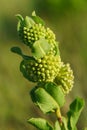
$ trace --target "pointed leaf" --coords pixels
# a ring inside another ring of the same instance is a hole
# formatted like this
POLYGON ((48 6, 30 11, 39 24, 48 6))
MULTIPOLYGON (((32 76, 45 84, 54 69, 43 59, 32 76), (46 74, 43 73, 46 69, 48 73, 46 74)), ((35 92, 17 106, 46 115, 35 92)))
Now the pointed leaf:
POLYGON ((57 85, 51 82, 48 83, 47 84, 46 82, 45 89, 54 99, 61 108, 64 104, 65 102, 65 96, 63 92, 60 87, 61 86, 55 86, 57 85))
POLYGON ((45 119, 39 118, 32 118, 28 120, 28 122, 40 130, 53 130, 53 128, 45 119))
POLYGON ((67 113, 69 120, 68 121, 68 125, 71 130, 77 129, 75 127, 80 115, 82 110, 84 106, 84 100, 80 98, 77 98, 71 103, 69 112, 67 113))
POLYGON ((60 125, 58 121, 55 122, 54 130, 61 130, 61 129, 60 125))
POLYGON ((48 40, 46 40, 42 38, 42 39, 39 40, 34 43, 33 46, 32 54, 36 59, 37 57, 37 59, 42 57, 50 50, 51 46, 47 41, 48 40))
POLYGON ((32 19, 36 22, 35 23, 39 24, 39 23, 43 25, 45 25, 44 21, 38 16, 36 14, 34 10, 32 13, 32 17, 31 15, 32 19))
POLYGON ((42 88, 38 87, 40 88, 36 88, 32 89, 31 94, 30 92, 32 100, 44 113, 55 112, 53 111, 59 107, 55 100, 53 99, 51 95, 42 88))
POLYGON ((24 23, 27 28, 28 28, 32 27, 35 23, 32 18, 31 18, 27 16, 26 16, 24 20, 24 23))

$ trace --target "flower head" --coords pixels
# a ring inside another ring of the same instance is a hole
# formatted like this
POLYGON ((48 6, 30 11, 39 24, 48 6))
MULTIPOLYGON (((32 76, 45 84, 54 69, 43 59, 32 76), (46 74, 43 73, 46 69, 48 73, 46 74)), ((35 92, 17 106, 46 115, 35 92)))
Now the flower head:
POLYGON ((55 81, 56 84, 60 85, 62 89, 65 94, 68 93, 70 93, 68 92, 72 89, 74 81, 74 78, 72 69, 71 69, 69 64, 62 64, 61 68, 54 81, 55 81))
POLYGON ((19 35, 23 42, 25 44, 30 47, 32 47, 34 42, 40 39, 40 38, 44 38, 45 36, 45 27, 43 25, 39 24, 35 24, 29 28, 25 26, 23 28, 22 26, 20 30, 19 31, 19 35))
POLYGON ((25 71, 27 75, 29 80, 33 82, 53 82, 53 81, 57 75, 60 69, 61 65, 61 60, 59 56, 56 57, 50 54, 51 55, 47 55, 42 58, 40 58, 36 60, 37 59, 33 60, 28 60, 23 62, 25 63, 23 65, 25 69, 25 71))
MULTIPOLYGON (((40 22, 38 22, 34 21, 34 19, 30 17, 26 16, 25 19, 20 15, 18 15, 19 20, 17 30, 20 38, 23 42, 23 43, 31 48, 32 51, 33 45, 36 41, 37 41, 41 39, 43 39, 47 40, 47 41, 51 46, 50 50, 49 50, 48 54, 52 54, 56 55, 57 47, 58 47, 57 44, 55 35, 51 29, 47 27, 47 28, 40 22)), ((36 18, 38 17, 36 16, 35 16, 36 18)))

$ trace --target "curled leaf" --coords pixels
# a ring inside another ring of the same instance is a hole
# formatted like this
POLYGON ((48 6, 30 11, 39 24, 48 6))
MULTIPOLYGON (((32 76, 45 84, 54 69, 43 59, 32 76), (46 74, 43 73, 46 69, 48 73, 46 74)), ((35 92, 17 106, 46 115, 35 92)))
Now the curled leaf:
POLYGON ((44 90, 44 88, 38 87, 40 88, 36 88, 32 89, 31 94, 30 92, 32 100, 44 113, 54 112, 56 108, 57 109, 59 107, 57 103, 56 102, 49 93, 44 90))
POLYGON ((65 102, 65 98, 64 93, 63 93, 61 88, 59 87, 61 86, 58 86, 55 84, 51 82, 47 82, 49 83, 46 83, 45 88, 46 91, 53 97, 60 107, 62 107, 63 106, 65 102))

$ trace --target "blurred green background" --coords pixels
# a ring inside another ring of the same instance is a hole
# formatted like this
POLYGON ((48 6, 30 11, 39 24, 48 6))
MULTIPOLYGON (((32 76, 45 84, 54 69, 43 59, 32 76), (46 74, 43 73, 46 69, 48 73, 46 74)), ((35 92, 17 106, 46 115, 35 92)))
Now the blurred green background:
MULTIPOLYGON (((31 117, 36 117, 41 116, 47 118, 37 109, 33 104, 30 98, 29 93, 33 84, 27 81, 22 75, 19 70, 19 66, 21 59, 19 56, 10 52, 10 48, 13 46, 20 46, 24 51, 24 52, 28 53, 27 47, 23 45, 19 39, 17 35, 16 27, 17 25, 17 20, 15 16, 15 15, 19 13, 24 16, 28 15, 32 15, 30 14, 34 9, 38 15, 42 17, 45 21, 47 26, 48 26, 55 32, 57 39, 60 43, 60 47, 61 55, 62 59, 65 63, 68 62, 70 63, 72 68, 74 71, 75 79, 75 83, 73 89, 67 97, 66 96, 67 101, 62 111, 64 115, 65 114, 71 101, 77 96, 84 98, 85 102, 85 107, 80 117, 78 124, 78 129, 82 129, 83 127, 87 126, 87 1, 85 0, 7 0, 1 0, 0 3, 0 130, 34 130, 36 129, 27 123, 27 119, 31 117)), ((48 115, 47 119, 51 120, 55 120, 55 118, 52 114, 51 116, 48 115)))

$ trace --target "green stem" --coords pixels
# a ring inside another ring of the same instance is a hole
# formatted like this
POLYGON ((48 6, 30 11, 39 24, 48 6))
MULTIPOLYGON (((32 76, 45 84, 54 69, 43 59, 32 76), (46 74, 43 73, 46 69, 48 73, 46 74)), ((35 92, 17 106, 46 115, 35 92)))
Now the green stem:
POLYGON ((55 110, 56 115, 58 120, 61 126, 62 124, 62 117, 61 113, 60 108, 59 108, 55 110))

